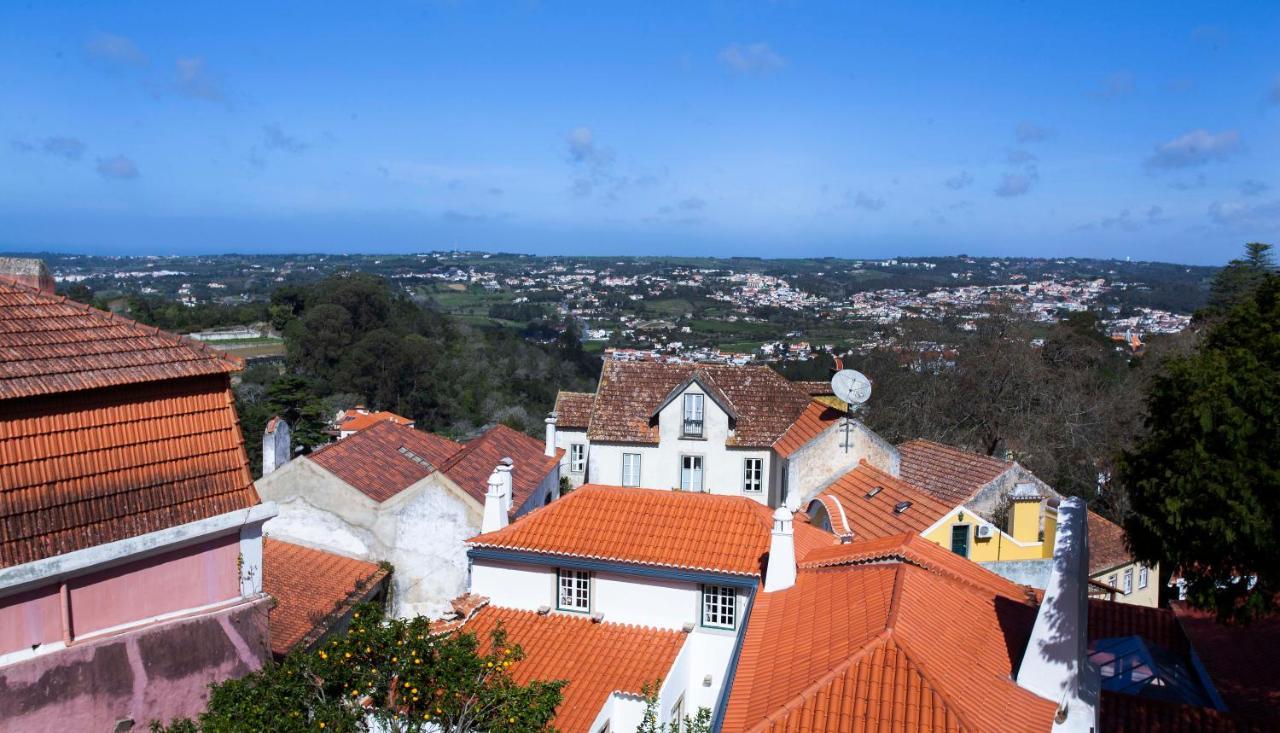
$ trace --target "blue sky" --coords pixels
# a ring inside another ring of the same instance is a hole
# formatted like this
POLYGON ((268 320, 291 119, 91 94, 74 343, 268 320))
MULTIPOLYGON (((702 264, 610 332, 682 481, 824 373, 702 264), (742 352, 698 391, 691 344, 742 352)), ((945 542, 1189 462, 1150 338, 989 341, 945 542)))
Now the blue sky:
POLYGON ((1280 241, 1280 3, 826 3, 780 2, 643 3, 471 2, 258 3, 12 2, 0 4, 0 249, 150 254, 205 252, 418 251, 456 247, 542 253, 878 256, 948 254, 1109 256, 1205 263, 1224 262, 1250 240, 1280 241))

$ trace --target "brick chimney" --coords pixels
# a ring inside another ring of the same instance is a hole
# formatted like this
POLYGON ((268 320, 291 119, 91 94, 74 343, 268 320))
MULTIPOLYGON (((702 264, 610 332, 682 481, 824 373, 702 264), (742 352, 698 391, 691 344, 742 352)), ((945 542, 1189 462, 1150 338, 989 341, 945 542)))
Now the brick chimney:
POLYGON ((557 414, 552 411, 545 420, 545 442, 544 455, 550 457, 555 455, 556 451, 556 436, 557 414))
POLYGON ((484 513, 481 528, 482 534, 499 530, 508 525, 508 514, 504 505, 503 492, 503 479, 496 469, 489 478, 487 491, 484 504, 484 513))
POLYGON ((15 280, 21 284, 34 288, 51 295, 55 293, 55 281, 42 260, 35 258, 17 258, 0 256, 0 276, 15 280))
POLYGON ((784 506, 780 506, 774 511, 772 535, 765 579, 764 592, 771 592, 788 589, 795 584, 797 572, 794 541, 793 514, 784 506))

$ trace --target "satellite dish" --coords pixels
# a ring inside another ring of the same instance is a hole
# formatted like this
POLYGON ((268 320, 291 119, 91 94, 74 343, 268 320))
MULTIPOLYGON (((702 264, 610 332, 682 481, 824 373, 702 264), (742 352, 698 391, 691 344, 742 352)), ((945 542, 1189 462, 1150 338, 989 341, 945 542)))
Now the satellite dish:
POLYGON ((871 392, 871 384, 867 377, 857 371, 850 369, 842 369, 833 376, 831 382, 833 393, 842 400, 851 405, 861 404, 869 399, 871 392))

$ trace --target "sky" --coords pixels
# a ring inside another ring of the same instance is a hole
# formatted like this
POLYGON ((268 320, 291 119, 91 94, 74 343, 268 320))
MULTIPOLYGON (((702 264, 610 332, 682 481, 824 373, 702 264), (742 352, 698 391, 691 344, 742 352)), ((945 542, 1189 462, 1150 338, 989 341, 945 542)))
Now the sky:
POLYGON ((878 258, 953 254, 1110 257, 1215 264, 1237 255, 1248 240, 1280 242, 1280 2, 983 3, 750 2, 252 2, 8 2, 0 3, 0 250, 136 254, 307 252, 414 252, 457 248, 544 254, 661 254, 878 258))

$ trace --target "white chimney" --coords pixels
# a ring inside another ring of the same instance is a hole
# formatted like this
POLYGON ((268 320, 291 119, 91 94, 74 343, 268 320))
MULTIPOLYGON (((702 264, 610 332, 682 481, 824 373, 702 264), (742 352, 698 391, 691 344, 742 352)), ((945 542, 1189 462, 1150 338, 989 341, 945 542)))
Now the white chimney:
POLYGON ((1100 672, 1087 658, 1088 630, 1088 545, 1086 507, 1081 499, 1074 497, 1062 501, 1058 508, 1058 522, 1052 570, 1016 679, 1019 686, 1059 705, 1053 728, 1054 733, 1087 733, 1097 729, 1099 722, 1100 672))
POLYGON ((545 420, 545 443, 544 454, 549 457, 554 456, 556 452, 556 435, 557 413, 551 412, 545 420))
POLYGON ((262 455, 262 476, 265 477, 288 462, 292 458, 290 427, 286 421, 279 416, 275 416, 268 421, 263 434, 262 455))
POLYGON ((508 514, 504 504, 502 493, 503 480, 496 469, 489 478, 487 491, 484 504, 484 512, 481 529, 482 533, 494 532, 508 525, 508 514))
POLYGON ((792 587, 795 583, 797 574, 794 542, 793 515, 784 505, 775 510, 773 517, 773 527, 764 588, 764 592, 774 592, 792 587))
POLYGON ((512 458, 508 457, 503 457, 494 471, 499 475, 502 482, 502 494, 504 510, 509 512, 512 506, 513 496, 513 471, 514 463, 512 458))

